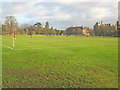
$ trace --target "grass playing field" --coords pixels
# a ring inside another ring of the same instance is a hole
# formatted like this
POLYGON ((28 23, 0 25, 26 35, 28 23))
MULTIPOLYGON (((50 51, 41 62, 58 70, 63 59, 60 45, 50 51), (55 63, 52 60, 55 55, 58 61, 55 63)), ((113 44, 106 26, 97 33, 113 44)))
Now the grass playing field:
POLYGON ((29 38, 31 37, 27 35, 16 35, 15 45, 15 49, 11 49, 12 47, 12 39, 13 39, 12 35, 10 36, 2 36, 2 87, 5 88, 14 88, 12 87, 19 88, 25 88, 29 87, 34 88, 38 87, 41 88, 69 88, 71 87, 76 88, 80 87, 81 88, 117 88, 118 86, 118 38, 112 37, 87 37, 83 36, 79 37, 69 36, 51 36, 33 35, 33 38, 29 38))

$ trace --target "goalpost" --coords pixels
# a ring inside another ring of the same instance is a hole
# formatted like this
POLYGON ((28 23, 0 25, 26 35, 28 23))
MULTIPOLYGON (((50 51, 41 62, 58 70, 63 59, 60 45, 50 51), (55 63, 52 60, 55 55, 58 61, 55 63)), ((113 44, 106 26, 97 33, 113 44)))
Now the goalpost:
POLYGON ((16 39, 15 34, 13 34, 13 50, 14 48, 14 39, 16 39))
POLYGON ((14 48, 14 36, 13 38, 13 50, 14 48))

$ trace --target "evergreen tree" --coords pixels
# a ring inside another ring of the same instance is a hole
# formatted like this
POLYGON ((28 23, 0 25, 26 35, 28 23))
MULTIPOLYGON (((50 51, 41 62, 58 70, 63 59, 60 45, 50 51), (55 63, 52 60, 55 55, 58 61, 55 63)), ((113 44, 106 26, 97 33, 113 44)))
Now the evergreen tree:
POLYGON ((49 29, 49 24, 50 23, 46 22, 45 29, 49 29))

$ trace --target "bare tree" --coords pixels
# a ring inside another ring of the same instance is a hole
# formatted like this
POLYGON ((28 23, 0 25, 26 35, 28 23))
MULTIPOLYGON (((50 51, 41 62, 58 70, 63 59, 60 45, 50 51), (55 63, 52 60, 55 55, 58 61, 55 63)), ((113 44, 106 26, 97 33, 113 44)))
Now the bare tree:
POLYGON ((5 20, 5 26, 10 35, 11 35, 12 32, 15 32, 18 27, 18 25, 15 17, 13 16, 7 16, 5 20))

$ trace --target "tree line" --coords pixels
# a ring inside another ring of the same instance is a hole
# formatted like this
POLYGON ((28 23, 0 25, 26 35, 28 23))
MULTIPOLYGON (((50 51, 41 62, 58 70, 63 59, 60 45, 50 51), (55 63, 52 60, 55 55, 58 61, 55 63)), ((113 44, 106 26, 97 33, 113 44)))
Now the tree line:
POLYGON ((2 25, 2 34, 4 35, 8 34, 7 35, 9 34, 10 36, 12 33, 19 34, 28 34, 28 35, 32 34, 36 34, 51 35, 60 35, 64 34, 65 31, 63 30, 58 29, 54 29, 54 28, 49 26, 49 22, 46 22, 46 24, 44 28, 40 22, 35 23, 37 24, 32 25, 24 24, 20 26, 19 27, 16 19, 14 16, 7 16, 5 19, 5 20, 2 25))
POLYGON ((94 30, 93 30, 88 27, 70 27, 65 30, 55 29, 54 28, 49 26, 49 22, 46 22, 45 27, 42 26, 41 22, 37 22, 36 24, 32 25, 24 24, 20 26, 18 26, 18 23, 15 17, 13 16, 8 16, 4 19, 6 20, 2 23, 2 34, 4 35, 8 34, 7 35, 9 34, 10 36, 12 33, 19 34, 29 34, 27 35, 35 34, 50 35, 88 35, 88 34, 92 36, 94 35, 99 36, 110 36, 114 35, 118 33, 118 31, 115 31, 115 27, 113 24, 112 26, 108 25, 101 25, 98 27, 94 26, 94 30))

